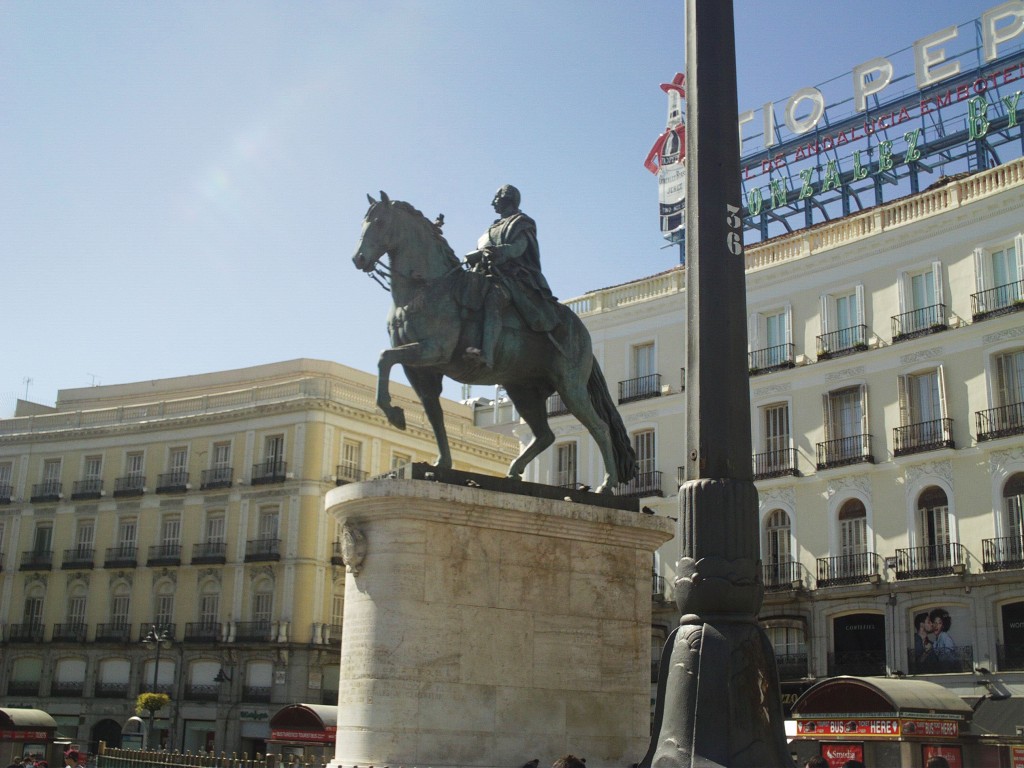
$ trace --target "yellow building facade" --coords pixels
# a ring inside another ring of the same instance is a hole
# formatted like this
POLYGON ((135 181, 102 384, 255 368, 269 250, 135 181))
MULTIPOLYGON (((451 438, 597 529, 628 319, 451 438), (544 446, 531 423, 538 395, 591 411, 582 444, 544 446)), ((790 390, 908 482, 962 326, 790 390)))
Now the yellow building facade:
MULTIPOLYGON (((141 383, 61 390, 55 409, 22 403, 15 418, 0 420, 0 634, 2 653, 0 684, 7 705, 45 708, 57 719, 62 734, 92 750, 100 739, 115 744, 140 692, 156 689, 170 694, 173 703, 156 715, 160 742, 174 748, 255 752, 264 750, 271 715, 284 704, 336 702, 344 577, 339 530, 324 512, 323 495, 336 485, 382 474, 414 461, 432 461, 437 454, 432 434, 412 389, 392 384, 395 401, 407 410, 408 428, 403 433, 389 426, 374 404, 375 376, 330 362, 303 359, 243 369, 141 383), (142 642, 153 628, 168 630, 166 643, 142 642)), ((519 447, 514 439, 473 427, 470 407, 443 401, 456 469, 503 475, 519 447)))

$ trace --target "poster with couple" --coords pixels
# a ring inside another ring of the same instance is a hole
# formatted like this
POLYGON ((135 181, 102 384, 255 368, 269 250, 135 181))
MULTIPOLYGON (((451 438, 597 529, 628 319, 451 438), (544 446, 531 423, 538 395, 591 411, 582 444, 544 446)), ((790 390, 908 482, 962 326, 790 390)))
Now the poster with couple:
POLYGON ((963 658, 970 660, 970 654, 964 655, 965 650, 957 641, 957 630, 970 627, 969 613, 960 609, 935 606, 921 608, 913 613, 913 647, 910 660, 911 674, 923 674, 962 671, 963 658))

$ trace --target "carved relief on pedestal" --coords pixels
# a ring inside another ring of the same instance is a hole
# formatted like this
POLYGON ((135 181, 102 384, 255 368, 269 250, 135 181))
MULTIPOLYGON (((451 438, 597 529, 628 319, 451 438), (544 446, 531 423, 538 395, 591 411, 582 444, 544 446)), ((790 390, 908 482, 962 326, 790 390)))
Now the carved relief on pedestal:
POLYGON ((366 555, 367 545, 365 536, 360 529, 347 520, 342 527, 342 556, 347 572, 358 575, 366 555))

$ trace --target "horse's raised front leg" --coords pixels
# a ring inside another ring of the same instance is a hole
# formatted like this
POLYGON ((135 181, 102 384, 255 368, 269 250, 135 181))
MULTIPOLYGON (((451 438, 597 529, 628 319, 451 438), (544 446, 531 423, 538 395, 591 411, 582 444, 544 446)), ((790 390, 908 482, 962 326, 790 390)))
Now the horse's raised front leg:
POLYGON ((440 365, 447 360, 437 346, 416 342, 386 349, 381 353, 378 364, 378 376, 376 396, 376 403, 385 414, 392 425, 403 431, 406 427, 404 411, 401 407, 391 405, 389 387, 391 370, 397 363, 407 367, 440 365))
POLYGON ((434 466, 447 469, 452 467, 452 459, 444 421, 444 416, 440 401, 443 378, 442 374, 430 369, 421 369, 410 367, 405 367, 405 373, 411 385, 416 392, 424 408, 425 413, 433 430, 439 453, 435 461, 434 466))

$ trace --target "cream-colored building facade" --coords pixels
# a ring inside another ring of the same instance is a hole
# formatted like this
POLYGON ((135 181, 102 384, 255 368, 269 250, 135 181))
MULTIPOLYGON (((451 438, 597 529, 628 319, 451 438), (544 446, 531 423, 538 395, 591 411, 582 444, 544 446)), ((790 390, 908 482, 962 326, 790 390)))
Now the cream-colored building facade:
MULTIPOLYGON (((1020 159, 848 216, 747 247, 746 262, 753 466, 758 487, 766 598, 761 618, 776 648, 788 701, 816 679, 839 674, 918 676, 938 681, 966 698, 986 694, 985 681, 1024 695, 1024 313, 1024 167, 1020 159)), ((678 469, 683 463, 685 424, 685 267, 569 300, 583 319, 641 461, 641 478, 623 492, 641 496, 647 511, 675 517, 678 513, 678 469)), ((556 401, 548 404, 559 443, 530 467, 530 478, 542 482, 592 484, 601 474, 592 441, 556 401)), ((669 589, 681 544, 677 536, 655 558, 653 592, 669 589)), ((663 630, 676 619, 668 602, 663 630)))
MULTIPOLYGON (((0 688, 7 706, 42 706, 58 720, 61 734, 92 750, 101 738, 115 744, 140 692, 157 688, 171 695, 172 704, 156 716, 161 742, 178 749, 211 749, 253 753, 264 750, 272 714, 287 703, 336 703, 345 576, 338 528, 324 510, 324 494, 337 485, 385 473, 413 461, 433 461, 436 451, 432 434, 412 389, 392 383, 395 402, 407 410, 408 428, 403 433, 389 426, 374 404, 375 376, 330 362, 302 359, 250 368, 132 384, 61 390, 55 409, 22 403, 17 417, 0 420, 0 688), (157 648, 141 641, 153 626, 169 628, 169 642, 157 648)), ((473 427, 471 407, 443 400, 456 469, 503 475, 519 448, 515 439, 473 427)))

